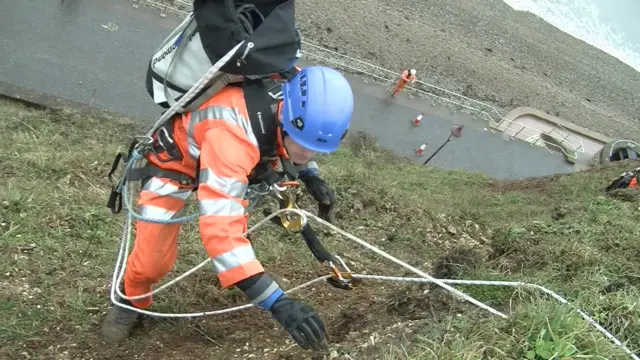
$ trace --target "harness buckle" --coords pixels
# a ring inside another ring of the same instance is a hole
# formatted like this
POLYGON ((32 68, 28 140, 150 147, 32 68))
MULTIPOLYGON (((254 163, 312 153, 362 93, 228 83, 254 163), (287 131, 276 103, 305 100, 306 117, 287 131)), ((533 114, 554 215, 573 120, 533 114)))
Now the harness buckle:
POLYGON ((153 137, 144 135, 133 136, 135 144, 134 149, 135 150, 137 150, 140 155, 144 157, 145 154, 149 152, 153 152, 153 144, 154 140, 153 137))

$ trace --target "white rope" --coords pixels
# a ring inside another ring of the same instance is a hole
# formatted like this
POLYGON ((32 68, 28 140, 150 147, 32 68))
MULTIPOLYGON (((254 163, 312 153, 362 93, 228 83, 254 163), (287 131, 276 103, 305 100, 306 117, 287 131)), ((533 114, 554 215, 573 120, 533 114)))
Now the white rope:
POLYGON ((315 220, 331 228, 346 237, 354 241, 378 254, 411 271, 419 275, 444 288, 460 298, 468 301, 496 315, 506 318, 508 317, 506 315, 471 297, 448 285, 432 277, 420 270, 404 262, 381 250, 376 247, 341 229, 312 214, 302 210, 307 216, 311 216, 315 220))
MULTIPOLYGON (((396 263, 429 280, 451 292, 459 298, 466 300, 496 315, 507 318, 506 315, 471 297, 448 285, 441 282, 418 269, 394 257, 358 238, 306 211, 293 208, 283 208, 271 214, 246 231, 243 235, 244 237, 262 225, 271 218, 281 213, 287 212, 291 212, 295 213, 302 218, 303 223, 306 223, 310 217, 323 224, 342 234, 348 238, 366 247, 380 255, 396 263)), ((185 278, 210 262, 209 258, 200 264, 159 288, 146 294, 133 297, 126 297, 119 288, 122 281, 126 267, 126 259, 128 256, 128 250, 130 246, 132 230, 131 226, 133 215, 129 211, 127 222, 123 231, 123 237, 121 246, 118 253, 118 257, 114 271, 114 279, 119 271, 116 281, 112 281, 112 294, 111 299, 114 304, 123 305, 119 303, 115 297, 115 293, 122 298, 129 300, 134 300, 148 297, 161 290, 185 278)), ((136 308, 127 306, 127 308, 137 310, 136 308)), ((128 209, 134 208, 129 204, 128 209)))
MULTIPOLYGON (((569 305, 575 309, 584 319, 625 351, 629 356, 635 360, 640 360, 640 358, 636 355, 611 333, 596 322, 595 320, 582 310, 574 306, 561 296, 551 290, 540 285, 520 282, 500 281, 472 280, 446 279, 440 279, 441 282, 450 284, 463 285, 496 286, 519 287, 526 287, 539 290, 549 295, 561 303, 569 305)), ((423 283, 429 283, 429 279, 419 278, 397 277, 388 276, 368 275, 353 274, 353 278, 361 279, 385 281, 423 283)))
MULTIPOLYGON (((202 262, 178 277, 150 292, 145 294, 130 297, 123 294, 120 289, 120 285, 123 279, 126 266, 126 261, 123 261, 121 270, 117 280, 116 294, 122 298, 128 300, 139 300, 150 296, 164 289, 165 289, 192 274, 204 266, 211 263, 211 259, 207 259, 202 262)), ((297 213, 302 219, 303 224, 308 221, 306 215, 299 210, 295 209, 283 209, 273 213, 266 217, 246 231, 243 235, 244 236, 254 231, 273 217, 282 212, 289 211, 297 213)), ((124 230, 128 233, 125 240, 125 249, 130 248, 131 236, 131 228, 127 229, 124 230)), ((119 261, 124 253, 125 258, 128 255, 121 245, 121 249, 118 256, 119 256, 119 261)))
MULTIPOLYGON (((446 279, 436 279, 356 237, 312 214, 304 210, 292 209, 281 209, 269 215, 247 230, 243 235, 251 233, 275 216, 285 212, 293 212, 302 218, 303 223, 307 222, 309 217, 327 226, 348 238, 362 245, 397 264, 402 266, 423 277, 420 278, 399 277, 374 275, 353 274, 353 278, 367 280, 416 283, 435 283, 463 299, 504 318, 508 316, 446 284, 462 285, 525 287, 533 288, 542 291, 562 303, 572 306, 585 320, 626 352, 633 360, 640 360, 637 356, 612 334, 600 325, 592 318, 582 310, 572 305, 565 299, 551 290, 539 285, 520 282, 446 279)), ((252 303, 219 310, 190 313, 179 313, 171 314, 154 312, 138 308, 119 302, 116 294, 122 298, 130 300, 145 298, 169 287, 193 273, 211 261, 208 259, 171 281, 146 294, 130 297, 126 297, 120 290, 120 285, 124 276, 132 232, 133 215, 129 214, 125 224, 112 279, 111 300, 115 305, 147 315, 165 318, 187 318, 228 313, 254 307, 252 303)), ((285 293, 298 291, 318 282, 328 279, 331 275, 326 275, 312 280, 288 290, 285 293)))

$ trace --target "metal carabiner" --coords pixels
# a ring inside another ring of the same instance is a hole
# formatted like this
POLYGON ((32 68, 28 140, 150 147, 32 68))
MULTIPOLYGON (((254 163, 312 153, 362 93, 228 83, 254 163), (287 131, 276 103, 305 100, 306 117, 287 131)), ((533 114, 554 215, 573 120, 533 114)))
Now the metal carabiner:
POLYGON ((158 130, 158 135, 156 138, 158 142, 165 150, 167 149, 162 140, 162 136, 159 135, 164 134, 165 138, 169 141, 170 144, 174 144, 174 140, 170 137, 168 132, 166 128, 163 126, 161 126, 158 130))

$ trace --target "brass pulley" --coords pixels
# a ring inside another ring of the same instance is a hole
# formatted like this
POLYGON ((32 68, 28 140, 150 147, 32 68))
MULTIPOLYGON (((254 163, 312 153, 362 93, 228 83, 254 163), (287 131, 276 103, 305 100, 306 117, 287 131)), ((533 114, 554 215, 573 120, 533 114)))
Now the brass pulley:
MULTIPOLYGON (((286 229, 291 231, 298 232, 302 231, 305 224, 301 216, 296 213, 292 212, 283 212, 278 215, 280 218, 282 226, 286 229)), ((295 202, 294 197, 289 191, 283 191, 279 193, 279 197, 280 209, 291 209, 300 210, 300 209, 295 202)), ((292 181, 290 182, 286 182, 280 185, 288 189, 295 188, 299 187, 299 183, 292 181)))
MULTIPOLYGON (((279 214, 280 219, 282 224, 284 228, 291 231, 298 232, 302 231, 304 225, 301 216, 293 212, 284 212, 279 214)), ((281 193, 282 198, 283 198, 280 202, 280 209, 294 209, 299 210, 299 208, 293 199, 292 194, 286 193, 281 193)))

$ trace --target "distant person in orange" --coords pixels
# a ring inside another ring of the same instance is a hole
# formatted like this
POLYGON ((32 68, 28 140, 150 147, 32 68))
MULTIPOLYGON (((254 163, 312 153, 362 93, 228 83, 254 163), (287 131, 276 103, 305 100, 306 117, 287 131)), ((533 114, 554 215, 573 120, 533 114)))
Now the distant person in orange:
POLYGON ((414 83, 416 80, 416 70, 414 69, 409 69, 411 70, 406 70, 403 72, 401 77, 396 84, 396 85, 393 91, 393 96, 396 97, 404 88, 408 83, 414 83))

